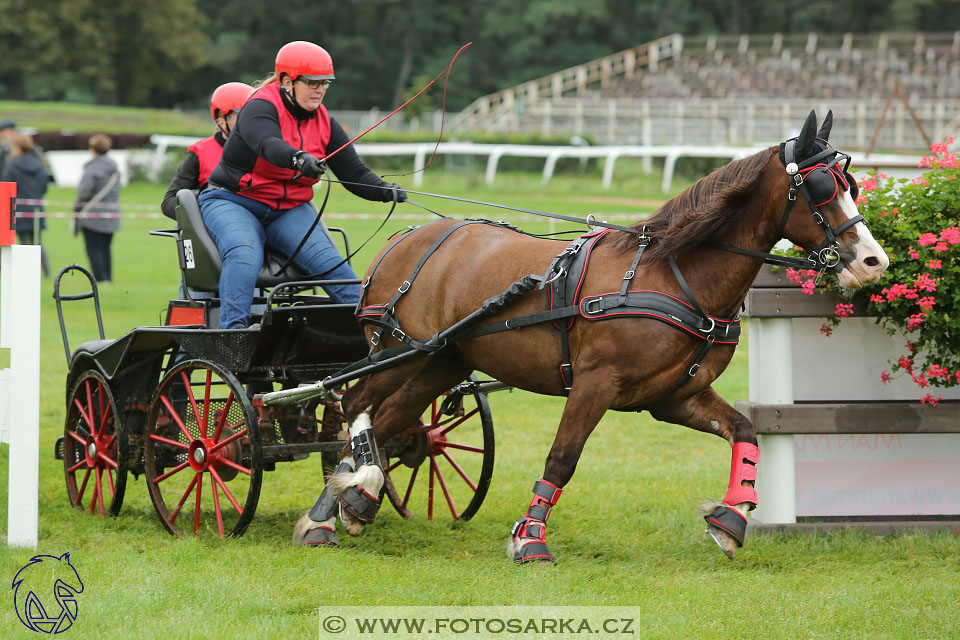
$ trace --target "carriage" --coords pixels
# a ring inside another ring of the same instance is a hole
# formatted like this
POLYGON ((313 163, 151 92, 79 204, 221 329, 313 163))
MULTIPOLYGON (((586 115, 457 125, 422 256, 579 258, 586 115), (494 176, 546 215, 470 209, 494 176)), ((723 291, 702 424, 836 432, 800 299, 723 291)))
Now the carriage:
MULTIPOLYGON (((64 435, 57 440, 56 456, 63 459, 68 497, 73 506, 101 516, 120 513, 129 475, 144 476, 150 497, 165 528, 175 535, 209 533, 221 536, 242 534, 256 512, 264 472, 274 470, 278 463, 298 461, 318 452, 329 470, 347 443, 343 416, 335 393, 296 403, 264 405, 257 393, 293 388, 322 379, 368 355, 368 345, 355 319, 353 305, 333 303, 317 289, 327 281, 306 280, 293 267, 278 276, 282 263, 270 254, 258 278, 254 323, 249 329, 219 329, 216 291, 220 266, 217 250, 203 226, 194 191, 178 193, 177 230, 151 232, 177 240, 184 296, 170 301, 163 326, 135 328, 117 339, 105 339, 96 283, 85 268, 73 265, 58 273, 54 291, 68 365, 64 435), (93 299, 100 337, 70 350, 62 306, 65 301, 93 299), (61 282, 66 275, 85 275, 81 293, 61 293, 61 282)), ((453 519, 469 519, 483 503, 493 472, 495 432, 485 391, 501 385, 473 378, 439 395, 419 420, 380 449, 386 475, 385 494, 405 518, 419 513, 431 518, 447 511, 453 519)), ((349 241, 342 229, 324 227, 325 234, 338 234, 349 255, 349 241)))

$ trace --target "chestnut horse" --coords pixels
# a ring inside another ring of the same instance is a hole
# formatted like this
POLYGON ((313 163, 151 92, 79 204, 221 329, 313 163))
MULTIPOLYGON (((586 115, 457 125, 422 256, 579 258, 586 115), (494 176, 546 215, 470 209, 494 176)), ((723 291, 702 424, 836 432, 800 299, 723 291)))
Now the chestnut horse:
MULTIPOLYGON (((729 557, 742 545, 748 511, 757 505, 754 483, 759 454, 754 426, 713 390, 711 384, 728 367, 737 340, 714 339, 716 326, 725 326, 727 335, 739 333, 737 312, 772 246, 783 237, 811 253, 810 263, 837 273, 840 287, 849 291, 877 281, 890 262, 859 216, 854 201, 856 183, 839 161, 849 158, 826 143, 833 120, 829 113, 819 131, 812 111, 797 138, 721 167, 672 199, 634 233, 613 229, 593 239, 588 266, 579 281, 580 302, 620 289, 626 279, 631 291, 646 292, 697 313, 710 328, 685 329, 665 318, 640 314, 591 322, 582 303, 580 317, 458 339, 434 356, 423 355, 362 378, 343 394, 342 405, 350 427, 351 447, 313 509, 304 514, 294 531, 295 544, 336 545, 334 528, 337 511, 350 533, 358 533, 376 512, 384 479, 376 446, 415 422, 431 401, 478 370, 512 386, 542 394, 568 396, 559 426, 529 508, 513 527, 508 552, 516 563, 555 560, 545 544, 546 521, 562 490, 572 478, 586 440, 607 410, 648 409, 654 418, 723 437, 733 446, 730 483, 723 501, 704 507, 709 532, 729 557), (562 375, 557 371, 565 351, 572 367, 562 375), (562 350, 560 325, 570 322, 562 350)), ((392 322, 402 333, 367 324, 366 335, 378 349, 400 344, 394 336, 426 340, 461 320, 527 274, 544 274, 557 252, 557 244, 496 225, 472 224, 451 229, 454 221, 438 221, 412 231, 385 249, 368 273, 364 303, 377 311, 396 296, 392 322)), ((521 294, 488 320, 492 322, 536 314, 551 307, 550 285, 521 294)))

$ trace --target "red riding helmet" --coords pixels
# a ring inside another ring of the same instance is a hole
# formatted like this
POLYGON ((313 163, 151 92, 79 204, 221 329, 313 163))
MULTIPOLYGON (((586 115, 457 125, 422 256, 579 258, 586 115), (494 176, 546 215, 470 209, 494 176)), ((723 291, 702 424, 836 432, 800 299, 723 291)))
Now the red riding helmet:
POLYGON ((293 80, 300 78, 311 80, 335 79, 332 59, 327 51, 314 43, 303 41, 294 41, 283 46, 277 53, 275 64, 275 73, 279 79, 284 72, 293 80))
POLYGON ((250 95, 253 91, 253 87, 247 84, 239 82, 229 82, 218 87, 213 93, 210 100, 211 116, 213 120, 217 120, 217 113, 219 110, 221 116, 225 117, 230 111, 239 111, 245 103, 250 95))

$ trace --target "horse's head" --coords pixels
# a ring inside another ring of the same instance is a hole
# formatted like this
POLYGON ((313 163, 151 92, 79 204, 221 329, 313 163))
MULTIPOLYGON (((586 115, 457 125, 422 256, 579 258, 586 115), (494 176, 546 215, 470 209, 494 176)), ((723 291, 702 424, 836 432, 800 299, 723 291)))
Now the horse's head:
POLYGON ((808 251, 817 268, 833 270, 837 275, 840 286, 847 291, 877 282, 889 264, 889 259, 860 216, 855 202, 858 192, 857 182, 848 171, 850 156, 835 149, 827 142, 832 125, 832 112, 828 112, 818 132, 815 112, 811 111, 799 135, 781 144, 780 155, 789 183, 789 197, 778 230, 778 237, 784 237, 808 251), (793 208, 807 215, 789 215, 793 208))

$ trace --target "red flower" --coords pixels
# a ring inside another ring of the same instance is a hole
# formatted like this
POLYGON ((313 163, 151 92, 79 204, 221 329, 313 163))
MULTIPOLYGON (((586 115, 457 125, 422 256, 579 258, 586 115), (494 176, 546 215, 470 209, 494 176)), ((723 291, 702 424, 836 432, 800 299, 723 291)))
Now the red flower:
POLYGON ((955 226, 943 229, 940 235, 940 239, 949 243, 950 244, 956 244, 960 243, 960 228, 955 226))
POLYGON ((920 235, 918 239, 918 243, 922 246, 932 245, 937 242, 938 238, 937 234, 929 233, 925 233, 920 235))
POLYGON ((941 269, 942 267, 942 260, 934 259, 930 259, 928 264, 931 269, 941 269))
POLYGON ((886 371, 881 372, 881 380, 883 384, 888 384, 892 378, 891 379, 891 375, 886 371))
POLYGON ((908 248, 909 254, 911 259, 918 259, 920 258, 920 254, 911 246, 909 247, 908 248))
POLYGON ((919 299, 916 304, 921 307, 924 311, 928 311, 936 305, 936 299, 932 296, 926 296, 919 299))
POLYGON ((942 252, 948 250, 949 247, 947 243, 941 241, 936 243, 936 244, 932 249, 937 252, 942 252))
POLYGON ((925 404, 929 404, 935 408, 942 399, 942 395, 935 398, 929 392, 921 399, 921 403, 925 404))
POLYGON ((832 336, 833 328, 829 323, 825 323, 820 327, 819 332, 828 337, 832 336))

